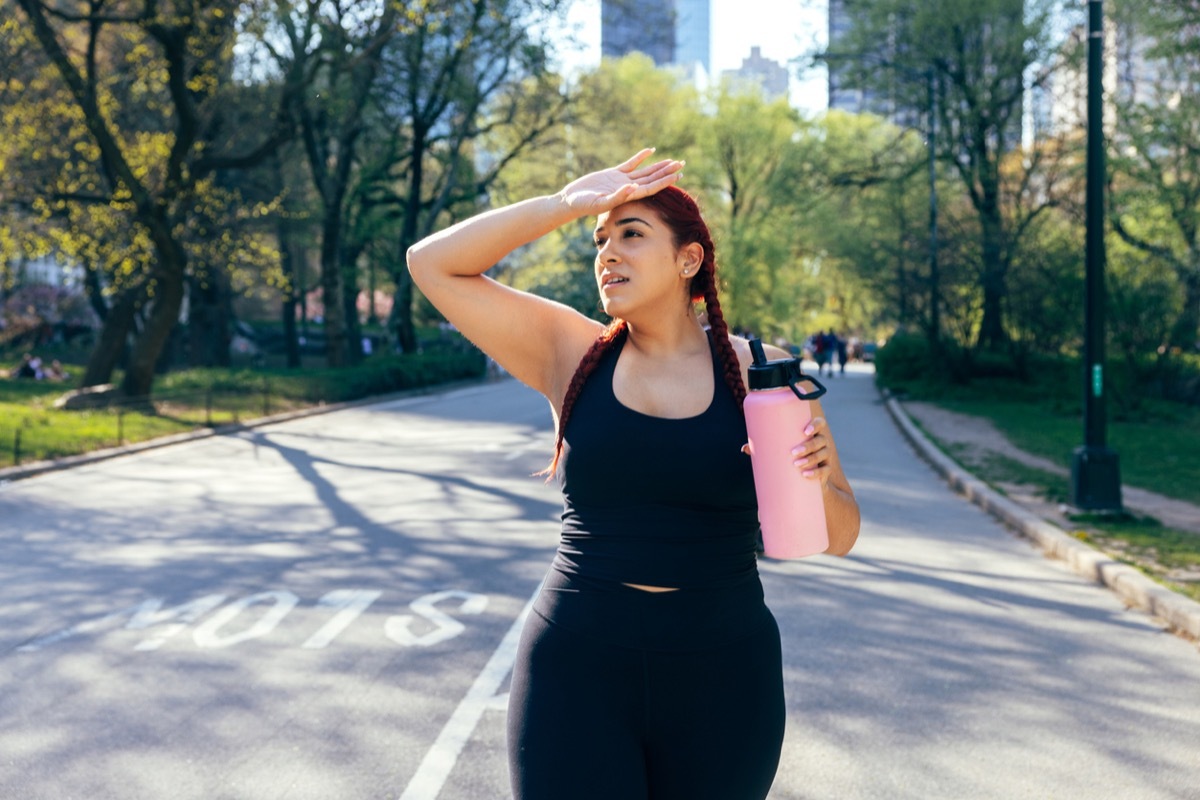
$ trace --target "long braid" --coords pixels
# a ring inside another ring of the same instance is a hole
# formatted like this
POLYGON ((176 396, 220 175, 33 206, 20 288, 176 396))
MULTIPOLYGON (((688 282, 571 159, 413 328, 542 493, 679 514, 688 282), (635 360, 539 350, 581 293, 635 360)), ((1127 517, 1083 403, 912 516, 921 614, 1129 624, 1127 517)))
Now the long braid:
POLYGON ((713 340, 722 363, 725 382, 732 393, 740 411, 747 393, 742 377, 741 365, 729 337, 729 330, 720 305, 717 286, 715 246, 707 227, 703 222, 695 202, 681 190, 677 190, 687 202, 689 212, 694 211, 694 221, 685 228, 685 238, 677 234, 677 245, 689 240, 698 242, 703 247, 704 257, 697 273, 690 284, 690 294, 693 302, 704 301, 709 325, 713 336, 713 340))
POLYGON ((553 457, 547 468, 535 474, 545 475, 549 481, 556 473, 563 447, 565 429, 576 400, 588 378, 596 368, 604 355, 624 336, 627 330, 627 323, 622 319, 616 319, 606 327, 581 359, 574 373, 566 391, 558 421, 553 457))
POLYGON ((734 396, 738 408, 741 410, 747 393, 742 377, 741 365, 729 337, 728 326, 723 316, 715 286, 715 275, 705 290, 704 297, 707 315, 714 342, 722 362, 725 381, 734 396))

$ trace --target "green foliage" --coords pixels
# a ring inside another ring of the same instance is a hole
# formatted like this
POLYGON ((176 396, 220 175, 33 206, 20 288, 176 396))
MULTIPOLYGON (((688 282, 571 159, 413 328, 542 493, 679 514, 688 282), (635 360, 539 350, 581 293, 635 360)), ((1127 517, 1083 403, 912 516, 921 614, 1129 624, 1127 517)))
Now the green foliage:
POLYGON ((228 170, 252 164, 269 152, 280 132, 263 106, 270 99, 229 80, 242 3, 226 0, 202 3, 185 0, 128 8, 117 14, 100 5, 48 3, 43 0, 0 0, 5 13, 20 5, 15 21, 22 60, 16 77, 27 91, 0 90, 7 103, 0 127, 0 172, 12 178, 0 183, 0 200, 11 230, 35 231, 16 246, 33 247, 86 270, 93 303, 112 302, 104 323, 113 336, 101 336, 85 379, 90 384, 107 382, 126 331, 135 332, 124 378, 128 394, 145 394, 153 383, 154 369, 182 307, 188 281, 204 284, 215 270, 267 271, 277 260, 270 241, 262 237, 258 221, 271 210, 269 201, 253 201, 222 182, 228 170), (252 104, 258 127, 230 125, 231 109, 243 109, 252 104), (141 324, 134 326, 131 318, 140 312, 141 324))
MULTIPOLYGON (((855 22, 846 38, 838 41, 835 69, 845 69, 856 85, 863 86, 899 109, 918 109, 926 119, 936 118, 940 133, 936 140, 937 157, 951 167, 959 182, 959 195, 970 201, 978 228, 979 322, 969 333, 988 347, 999 348, 1009 340, 1004 313, 1010 262, 1006 254, 1017 246, 1028 220, 1053 199, 1045 192, 1014 192, 1013 186, 1029 186, 1033 159, 1011 157, 1021 137, 1022 102, 1026 95, 1026 75, 1036 73, 1038 64, 1053 63, 1057 26, 1052 23, 1057 0, 933 0, 915 5, 907 0, 846 0, 845 11, 855 22)), ((1032 183, 1044 189, 1049 185, 1040 174, 1032 183)))
POLYGON ((807 249, 818 254, 819 275, 834 285, 827 289, 825 313, 814 320, 815 327, 862 331, 872 338, 877 329, 889 330, 900 323, 925 328, 928 317, 928 219, 929 187, 927 175, 916 168, 926 156, 918 135, 903 131, 873 115, 854 115, 833 109, 818 122, 818 148, 814 158, 827 189, 814 194, 814 202, 800 221, 807 249))
MULTIPOLYGON (((1010 338, 1016 347, 1027 353, 1059 355, 1077 351, 1082 341, 1084 312, 1084 231, 1061 213, 1046 213, 1029 230, 1014 254, 1010 274, 1008 302, 1010 338)), ((1114 313, 1112 317, 1115 324, 1119 315, 1114 313)))
MULTIPOLYGON (((1155 285, 1146 287, 1150 302, 1141 310, 1149 320, 1164 310, 1169 324, 1163 337, 1166 345, 1192 351, 1200 349, 1200 190, 1200 153, 1195 146, 1197 128, 1200 124, 1200 98, 1192 89, 1200 75, 1200 48, 1195 44, 1194 11, 1185 4, 1133 0, 1116 6, 1113 20, 1126 40, 1147 42, 1147 70, 1156 77, 1133 93, 1117 94, 1114 138, 1120 146, 1113 148, 1110 165, 1113 172, 1110 221, 1121 241, 1140 253, 1155 285), (1162 290, 1170 291, 1165 275, 1174 273, 1178 303, 1174 308, 1162 290)), ((1161 316, 1152 332, 1164 334, 1161 316)), ((1138 280, 1130 274, 1125 283, 1138 280)))
POLYGON ((306 390, 306 399, 310 401, 337 402, 359 399, 368 396, 479 377, 485 373, 486 361, 482 353, 472 348, 468 350, 438 350, 406 355, 385 356, 369 359, 349 370, 325 370, 312 374, 306 390))
POLYGON ((944 366, 937 363, 926 338, 912 333, 899 332, 893 336, 877 351, 875 361, 876 379, 879 384, 897 393, 908 393, 916 389, 945 381, 946 373, 944 366))
MULTIPOLYGON (((438 314, 411 290, 402 255, 407 243, 480 208, 553 191, 583 172, 622 160, 644 143, 689 162, 682 185, 699 196, 715 235, 728 321, 771 338, 799 341, 818 328, 873 339, 897 327, 929 333, 937 296, 944 351, 928 369, 901 352, 890 368, 949 384, 1012 376, 1026 386, 1054 359, 1077 356, 1082 331, 1082 150, 1070 137, 1013 152, 1021 75, 1040 85, 1059 29, 1046 24, 1055 1, 847 0, 846 9, 863 20, 839 46, 853 53, 837 65, 915 113, 904 130, 873 116, 832 112, 811 120, 744 87, 721 85, 706 94, 643 56, 604 60, 596 69, 566 77, 549 72, 536 20, 563 7, 559 1, 487 0, 477 20, 450 2, 401 7, 342 0, 306 9, 262 0, 216 0, 191 17, 192 0, 168 1, 161 28, 187 43, 182 74, 151 26, 133 12, 77 22, 47 0, 0 0, 0 282, 14 287, 6 256, 66 255, 96 274, 110 304, 129 288, 144 331, 146 278, 160 263, 164 233, 183 249, 193 326, 200 327, 202 287, 221 277, 234 293, 256 289, 273 304, 282 292, 314 285, 307 273, 328 233, 327 262, 352 289, 379 275, 379 289, 396 292, 396 314, 433 322, 438 314), (253 156, 289 91, 291 116, 320 139, 308 156, 298 139, 252 174, 216 168, 224 156, 253 156), (18 6, 44 7, 77 72, 90 79, 96 114, 87 114, 18 6), (931 275, 925 109, 931 73, 938 105, 938 284, 931 275), (984 353, 969 348, 1000 309, 1004 338, 984 353), (167 218, 155 229, 138 208, 160 208, 167 218), (97 125, 107 132, 119 158, 98 146, 97 125), (170 92, 176 74, 186 75, 187 94, 170 92), (394 32, 372 26, 398 12, 394 32)), ((1136 414, 1145 397, 1195 397, 1179 348, 1189 349, 1187 312, 1200 307, 1196 229, 1196 94, 1175 90, 1192 82, 1200 49, 1186 36, 1189 11, 1175 4, 1132 0, 1108 9, 1115 21, 1148 35, 1169 79, 1139 87, 1140 105, 1120 108, 1110 155, 1114 233, 1108 239, 1110 366, 1116 415, 1136 414)), ((493 270, 498 279, 598 314, 585 222, 548 235, 493 270)))
POLYGON ((769 101, 755 88, 725 83, 713 94, 711 119, 701 128, 699 163, 694 171, 716 243, 724 313, 730 325, 751 330, 769 340, 802 341, 826 303, 815 281, 815 252, 803 239, 801 221, 812 203, 805 200, 815 193, 812 151, 815 145, 807 123, 782 100, 769 101))
POLYGON ((1200 407, 1200 354, 1166 351, 1158 353, 1144 353, 1135 358, 1126 358, 1109 363, 1108 380, 1115 403, 1114 411, 1118 416, 1134 417, 1142 412, 1144 408, 1163 400, 1200 407))

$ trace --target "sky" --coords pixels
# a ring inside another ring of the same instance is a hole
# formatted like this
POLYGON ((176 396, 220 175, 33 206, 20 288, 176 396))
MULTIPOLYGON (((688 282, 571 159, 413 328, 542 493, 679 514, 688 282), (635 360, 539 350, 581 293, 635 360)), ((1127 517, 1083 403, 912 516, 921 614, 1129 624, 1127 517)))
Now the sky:
MULTIPOLYGON (((744 58, 748 57, 752 46, 760 47, 763 56, 785 64, 791 59, 813 49, 816 44, 824 41, 826 29, 826 3, 822 0, 711 0, 711 66, 714 74, 740 67, 744 58)), ((593 66, 600 61, 600 0, 575 0, 567 23, 577 29, 583 42, 582 50, 567 59, 568 65, 593 66)), ((815 73, 805 81, 798 80, 793 70, 791 99, 794 106, 809 111, 824 110, 826 102, 824 75, 815 73)))

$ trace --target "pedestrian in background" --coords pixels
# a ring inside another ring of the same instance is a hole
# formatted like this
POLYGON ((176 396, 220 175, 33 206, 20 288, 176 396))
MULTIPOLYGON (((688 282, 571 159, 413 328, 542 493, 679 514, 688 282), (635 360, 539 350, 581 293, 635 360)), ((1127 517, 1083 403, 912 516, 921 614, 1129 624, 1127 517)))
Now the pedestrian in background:
POLYGON ((831 354, 829 346, 829 335, 823 330, 817 333, 813 340, 814 346, 814 358, 818 366, 818 375, 823 375, 825 368, 830 362, 831 354))
MULTIPOLYGON (((555 450, 547 472, 559 481, 564 497, 561 543, 522 635, 509 699, 508 744, 513 791, 517 800, 752 800, 766 797, 777 769, 785 721, 779 630, 764 600, 756 563, 757 505, 741 407, 751 355, 746 340, 730 336, 719 303, 713 242, 694 199, 676 186, 684 164, 668 159, 641 167, 652 151, 643 150, 625 163, 581 177, 558 192, 480 214, 416 244, 407 255, 414 281, 437 308, 467 337, 519 379, 547 397, 557 427, 555 450), (512 289, 483 274, 512 251, 578 218, 595 215, 595 278, 604 310, 614 321, 606 326, 557 303, 512 289), (707 332, 694 311, 698 301, 705 303, 707 332)), ((780 432, 797 439, 796 468, 822 486, 833 554, 847 553, 858 535, 859 511, 819 404, 814 403, 814 421, 807 431, 780 432)), ((778 348, 768 347, 769 358, 787 358, 778 348)))

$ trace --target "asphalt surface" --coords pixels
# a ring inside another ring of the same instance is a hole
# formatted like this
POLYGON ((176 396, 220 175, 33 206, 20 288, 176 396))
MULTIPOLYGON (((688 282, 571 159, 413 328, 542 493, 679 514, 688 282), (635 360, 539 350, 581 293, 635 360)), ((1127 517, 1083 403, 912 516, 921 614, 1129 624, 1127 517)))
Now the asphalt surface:
MULTIPOLYGON (((543 465, 550 450, 549 415, 543 399, 511 381, 304 418, 90 464, 0 485, 0 798, 122 800, 171 798, 480 800, 507 796, 503 708, 513 637, 555 547, 559 501, 555 490, 529 475, 543 465)), ((1200 798, 1200 651, 1109 591, 1067 570, 951 491, 902 439, 865 371, 831 379, 825 404, 864 514, 862 537, 851 557, 762 563, 768 598, 783 630, 789 727, 773 798, 1200 798)))

